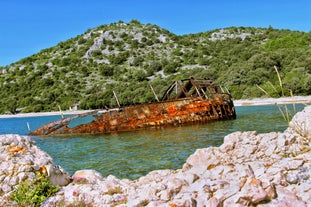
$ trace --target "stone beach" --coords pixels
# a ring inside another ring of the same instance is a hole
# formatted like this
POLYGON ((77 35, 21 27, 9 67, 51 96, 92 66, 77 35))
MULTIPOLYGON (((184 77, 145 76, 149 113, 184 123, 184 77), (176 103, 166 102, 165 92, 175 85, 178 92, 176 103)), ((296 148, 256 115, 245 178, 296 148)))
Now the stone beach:
POLYGON ((235 132, 224 137, 224 143, 219 147, 210 147, 196 150, 178 170, 155 170, 136 180, 120 179, 112 175, 105 177, 95 170, 87 169, 77 171, 71 176, 61 167, 54 164, 53 159, 46 153, 39 149, 30 137, 17 135, 0 135, 0 206, 18 206, 9 199, 19 183, 25 180, 32 180, 38 172, 45 173, 54 185, 62 186, 56 194, 45 201, 41 206, 116 206, 121 207, 148 206, 191 207, 195 206, 228 207, 256 206, 260 207, 311 206, 311 106, 306 106, 304 110, 295 115, 284 132, 275 132, 258 134, 254 131, 246 132, 235 132))

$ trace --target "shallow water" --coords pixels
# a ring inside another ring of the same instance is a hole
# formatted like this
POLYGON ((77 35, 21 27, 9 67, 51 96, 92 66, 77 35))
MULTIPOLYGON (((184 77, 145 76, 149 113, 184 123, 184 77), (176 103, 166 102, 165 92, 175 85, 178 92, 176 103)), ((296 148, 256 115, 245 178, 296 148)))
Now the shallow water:
MULTIPOLYGON (((250 106, 236 107, 237 113, 237 120, 220 121, 204 124, 193 125, 178 127, 165 128, 158 130, 147 130, 98 136, 47 137, 33 137, 39 147, 51 155, 56 163, 64 168, 71 173, 81 169, 95 169, 105 176, 112 174, 120 178, 126 178, 135 179, 153 170, 160 169, 176 169, 181 168, 190 154, 194 153, 197 148, 204 148, 210 146, 218 146, 222 144, 223 137, 228 134, 235 131, 256 131, 260 133, 275 131, 282 131, 287 128, 287 123, 283 118, 278 108, 274 106, 250 106)), ((60 118, 60 116, 44 116, 46 117, 12 118, 0 119, 0 134, 4 134, 15 133, 25 135, 28 133, 27 122, 32 130, 46 123, 60 118)), ((302 110, 305 106, 296 104, 296 111, 302 110)), ((294 114, 293 106, 289 106, 291 113, 294 114)))

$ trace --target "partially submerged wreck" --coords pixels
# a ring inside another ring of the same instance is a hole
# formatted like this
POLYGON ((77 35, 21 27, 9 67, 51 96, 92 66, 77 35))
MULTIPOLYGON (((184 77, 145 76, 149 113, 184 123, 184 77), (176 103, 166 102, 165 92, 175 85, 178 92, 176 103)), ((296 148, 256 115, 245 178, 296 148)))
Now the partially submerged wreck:
POLYGON ((102 134, 114 132, 131 131, 147 128, 159 128, 167 126, 174 126, 195 123, 201 123, 218 120, 236 119, 236 114, 233 102, 230 93, 219 86, 209 79, 199 79, 189 78, 191 79, 180 80, 176 81, 170 85, 160 100, 156 96, 156 102, 145 104, 139 104, 101 111, 96 110, 82 114, 70 116, 47 124, 30 133, 30 135, 51 135, 86 134, 102 134))

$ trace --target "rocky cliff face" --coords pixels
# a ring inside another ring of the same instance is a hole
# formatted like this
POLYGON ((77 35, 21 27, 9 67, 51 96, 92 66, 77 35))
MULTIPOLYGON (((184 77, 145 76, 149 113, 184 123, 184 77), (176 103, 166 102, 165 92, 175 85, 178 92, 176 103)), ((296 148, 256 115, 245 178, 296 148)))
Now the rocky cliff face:
MULTIPOLYGON (((154 171, 136 180, 119 179, 113 176, 104 177, 99 173, 93 170, 85 170, 77 171, 72 177, 73 181, 67 185, 67 174, 62 170, 60 174, 50 169, 49 176, 53 175, 53 183, 64 185, 57 194, 44 202, 43 206, 93 206, 172 206, 211 206, 215 207, 228 206, 257 206, 261 207, 292 206, 311 206, 311 152, 310 148, 311 132, 311 106, 307 106, 302 112, 297 113, 290 123, 288 129, 281 133, 276 132, 261 134, 254 132, 237 132, 227 135, 224 139, 224 143, 219 147, 211 147, 198 150, 188 158, 181 170, 162 170, 154 171)), ((0 139, 1 162, 0 169, 1 193, 2 200, 8 199, 15 185, 24 179, 32 179, 31 173, 40 169, 40 166, 54 166, 51 158, 45 153, 38 149, 28 137, 21 137, 17 135, 3 135, 0 139), (27 171, 23 166, 27 163, 27 171)))

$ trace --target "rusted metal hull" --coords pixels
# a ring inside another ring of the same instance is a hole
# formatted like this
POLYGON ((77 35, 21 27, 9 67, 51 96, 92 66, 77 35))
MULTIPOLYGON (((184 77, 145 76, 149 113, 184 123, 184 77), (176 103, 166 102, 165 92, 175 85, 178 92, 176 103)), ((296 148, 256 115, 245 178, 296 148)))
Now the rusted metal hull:
POLYGON ((235 119, 236 115, 235 109, 229 91, 225 92, 221 86, 219 86, 209 79, 200 79, 188 78, 190 79, 178 80, 171 84, 164 94, 160 102, 152 87, 151 88, 156 98, 157 102, 147 104, 143 104, 121 107, 116 95, 114 91, 115 98, 118 104, 119 108, 105 111, 94 111, 83 114, 73 116, 50 123, 39 128, 31 133, 31 135, 89 134, 102 134, 114 132, 131 131, 147 128, 158 128, 168 126, 182 125, 192 123, 201 123, 218 120, 235 119))
POLYGON ((168 126, 175 126, 193 123, 201 123, 218 120, 235 119, 236 115, 235 110, 230 95, 222 94, 222 95, 213 99, 206 100, 198 98, 186 98, 175 100, 158 102, 149 104, 142 104, 130 106, 118 109, 101 112, 97 111, 90 112, 85 114, 77 115, 48 124, 32 132, 31 135, 49 135, 72 134, 104 134, 113 132, 130 131, 147 128, 158 128, 168 126))

